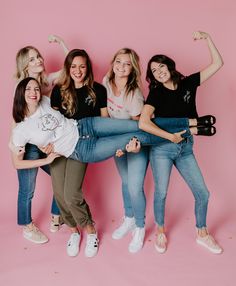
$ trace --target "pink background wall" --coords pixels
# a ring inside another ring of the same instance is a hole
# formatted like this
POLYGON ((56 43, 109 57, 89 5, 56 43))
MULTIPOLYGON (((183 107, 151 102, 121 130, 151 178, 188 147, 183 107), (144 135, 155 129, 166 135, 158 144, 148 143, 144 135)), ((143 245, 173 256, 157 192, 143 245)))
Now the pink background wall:
MULTIPOLYGON (((210 60, 208 49, 204 41, 194 42, 191 37, 192 31, 199 30, 209 32, 222 55, 225 64, 221 70, 198 90, 198 106, 199 114, 214 114, 217 118, 217 134, 212 138, 195 138, 196 155, 211 193, 208 221, 210 228, 216 235, 223 245, 229 266, 225 267, 229 271, 232 260, 231 254, 236 252, 235 240, 231 240, 236 236, 235 223, 236 219, 235 210, 236 193, 235 188, 236 153, 235 143, 236 139, 235 116, 236 97, 235 78, 235 57, 236 45, 235 32, 236 22, 235 17, 236 5, 234 0, 217 1, 211 0, 200 1, 186 0, 172 1, 146 0, 121 0, 117 1, 105 0, 94 1, 90 0, 45 1, 25 0, 19 1, 8 0, 0 10, 1 44, 1 89, 0 120, 1 140, 0 157, 1 191, 2 197, 0 201, 1 219, 0 229, 7 231, 9 226, 13 229, 12 234, 16 231, 16 214, 17 182, 16 173, 12 166, 7 145, 8 140, 14 85, 15 57, 17 50, 26 45, 32 45, 38 48, 44 56, 48 73, 61 68, 64 57, 62 50, 55 44, 49 44, 46 38, 52 33, 62 36, 69 47, 86 49, 93 61, 96 81, 100 81, 107 70, 113 54, 119 49, 126 46, 135 49, 141 58, 145 96, 147 95, 147 85, 144 79, 148 58, 157 53, 164 53, 175 59, 179 70, 186 75, 206 67, 210 60)), ((110 224, 112 220, 118 220, 123 214, 121 202, 120 181, 112 160, 105 162, 91 165, 87 173, 85 184, 86 196, 91 206, 98 228, 109 236, 114 226, 110 224)), ((189 220, 189 227, 184 226, 183 231, 189 231, 194 238, 193 198, 180 176, 174 171, 172 176, 167 207, 167 227, 171 231, 181 227, 181 221, 189 220)), ((48 223, 49 215, 50 179, 40 172, 38 181, 33 215, 44 223, 48 223)), ((152 235, 154 227, 152 206, 153 182, 149 169, 145 184, 145 189, 148 196, 147 225, 152 235)), ((220 285, 234 285, 231 272, 225 272, 214 281, 220 285)), ((154 279, 155 272, 146 274, 154 279)), ((120 285, 126 285, 124 280, 119 280, 120 285)), ((1 241, 0 245, 1 249, 6 241, 1 241)), ((146 261, 152 261, 146 254, 146 261)), ((21 239, 19 232, 16 241, 21 239)), ((12 266, 8 263, 5 270, 12 266)), ((4 279, 10 279, 5 273, 4 279)), ((192 252, 190 248, 183 251, 192 252)), ((168 260, 167 267, 172 266, 168 260)), ((221 263, 217 266, 222 270, 221 263)), ((176 271, 174 265, 172 271, 176 271)))

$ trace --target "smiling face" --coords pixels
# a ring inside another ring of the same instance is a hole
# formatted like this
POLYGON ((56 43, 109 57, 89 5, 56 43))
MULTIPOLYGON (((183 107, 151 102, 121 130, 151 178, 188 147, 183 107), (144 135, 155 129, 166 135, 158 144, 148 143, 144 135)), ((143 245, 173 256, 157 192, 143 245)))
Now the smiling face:
POLYGON ((27 68, 28 74, 30 77, 34 77, 37 78, 37 77, 40 73, 44 71, 44 63, 43 59, 37 51, 33 49, 30 49, 28 53, 28 64, 27 68))
POLYGON ((154 62, 152 62, 150 68, 151 66, 151 70, 154 77, 157 81, 163 84, 165 84, 169 82, 172 82, 171 77, 171 75, 168 68, 166 64, 154 62))
POLYGON ((40 101, 41 97, 40 87, 39 87, 38 83, 34 80, 30 80, 26 86, 25 91, 25 100, 29 108, 32 106, 37 106, 39 101, 40 101))
POLYGON ((86 77, 87 73, 87 63, 85 58, 81 56, 75 56, 73 60, 70 67, 70 75, 74 82, 75 87, 78 88, 82 87, 84 85, 84 81, 86 77))
POLYGON ((124 78, 124 77, 128 78, 133 68, 131 60, 129 54, 118 54, 114 61, 113 66, 113 71, 115 75, 115 77, 124 78))

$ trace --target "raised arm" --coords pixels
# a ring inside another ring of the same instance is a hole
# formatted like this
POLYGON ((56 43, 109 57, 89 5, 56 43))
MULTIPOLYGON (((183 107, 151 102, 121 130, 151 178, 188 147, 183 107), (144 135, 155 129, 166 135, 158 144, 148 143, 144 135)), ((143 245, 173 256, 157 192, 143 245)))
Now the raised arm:
POLYGON ((62 48, 66 56, 68 54, 69 50, 64 41, 62 38, 56 35, 49 35, 48 38, 49 43, 58 43, 62 48))
POLYGON ((198 31, 193 33, 193 39, 196 40, 202 40, 202 39, 206 40, 210 52, 211 58, 211 64, 205 68, 205 69, 200 72, 200 78, 201 84, 208 79, 218 71, 223 65, 223 61, 221 56, 215 45, 212 40, 209 34, 208 34, 204 32, 198 31))
MULTIPOLYGON (((48 37, 48 41, 51 43, 58 43, 62 48, 65 54, 65 57, 68 54, 69 50, 66 45, 64 41, 61 37, 54 35, 49 35, 48 37)), ((48 73, 47 79, 49 84, 55 85, 56 84, 58 80, 61 75, 62 69, 58 70, 60 71, 53 72, 49 74, 48 73)))
POLYGON ((153 123, 151 119, 154 113, 155 109, 153 106, 146 104, 145 104, 142 111, 139 122, 139 128, 147 132, 166 139, 174 143, 178 143, 182 141, 183 139, 181 136, 185 131, 180 132, 172 134, 163 130, 153 123))

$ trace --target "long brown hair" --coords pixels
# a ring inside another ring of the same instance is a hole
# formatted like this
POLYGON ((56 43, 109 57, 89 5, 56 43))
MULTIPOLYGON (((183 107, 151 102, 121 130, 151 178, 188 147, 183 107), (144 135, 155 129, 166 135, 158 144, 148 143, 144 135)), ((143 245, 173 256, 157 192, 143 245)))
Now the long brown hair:
POLYGON ((32 80, 34 80, 38 84, 40 91, 40 95, 41 93, 40 85, 39 83, 36 79, 31 77, 27 77, 19 82, 16 88, 14 97, 12 113, 14 119, 16 123, 20 122, 24 120, 28 112, 28 107, 25 98, 25 92, 27 84, 32 80))
POLYGON ((58 84, 60 87, 62 98, 62 107, 65 108, 66 112, 69 116, 73 116, 75 112, 77 107, 76 104, 76 95, 74 82, 70 75, 70 70, 72 62, 75 57, 82 57, 86 59, 87 71, 87 73, 84 80, 84 84, 88 89, 88 93, 92 99, 95 106, 96 100, 96 95, 93 88, 94 80, 91 61, 88 55, 85 50, 76 49, 72 49, 68 54, 65 59, 62 74, 58 82, 58 84))

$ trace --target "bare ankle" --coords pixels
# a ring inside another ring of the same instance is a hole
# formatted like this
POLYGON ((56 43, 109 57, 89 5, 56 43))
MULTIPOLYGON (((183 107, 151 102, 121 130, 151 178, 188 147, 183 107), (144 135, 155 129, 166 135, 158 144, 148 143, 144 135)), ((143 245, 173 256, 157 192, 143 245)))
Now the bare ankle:
POLYGON ((88 234, 95 234, 96 232, 96 230, 94 226, 95 225, 89 224, 87 225, 85 226, 87 227, 85 227, 88 234))
POLYGON ((205 227, 201 228, 197 228, 197 232, 198 236, 203 237, 207 236, 208 234, 207 228, 205 227))

